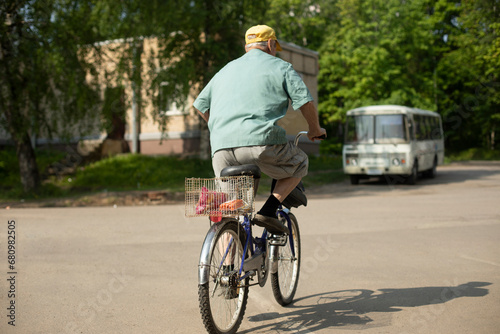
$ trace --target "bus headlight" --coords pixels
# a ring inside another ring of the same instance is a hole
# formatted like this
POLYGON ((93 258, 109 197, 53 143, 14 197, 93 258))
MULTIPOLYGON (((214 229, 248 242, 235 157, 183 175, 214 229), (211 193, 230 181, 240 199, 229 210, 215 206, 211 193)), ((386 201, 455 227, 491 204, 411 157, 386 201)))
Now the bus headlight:
POLYGON ((359 155, 348 154, 347 156, 346 154, 345 161, 346 165, 355 166, 359 165, 358 164, 358 160, 357 162, 358 156, 359 155))
POLYGON ((392 160, 392 164, 396 166, 399 166, 400 164, 400 162, 398 158, 395 158, 392 160))

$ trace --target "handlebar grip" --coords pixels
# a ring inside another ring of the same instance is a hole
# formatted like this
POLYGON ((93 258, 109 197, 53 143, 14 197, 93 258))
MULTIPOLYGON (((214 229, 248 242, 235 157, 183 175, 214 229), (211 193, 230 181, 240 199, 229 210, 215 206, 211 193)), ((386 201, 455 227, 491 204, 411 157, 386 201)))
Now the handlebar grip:
MULTIPOLYGON (((307 135, 308 132, 306 131, 300 131, 296 136, 294 141, 294 145, 297 146, 299 141, 299 138, 303 135, 307 135)), ((313 138, 317 139, 326 139, 326 134, 316 137, 313 138)))

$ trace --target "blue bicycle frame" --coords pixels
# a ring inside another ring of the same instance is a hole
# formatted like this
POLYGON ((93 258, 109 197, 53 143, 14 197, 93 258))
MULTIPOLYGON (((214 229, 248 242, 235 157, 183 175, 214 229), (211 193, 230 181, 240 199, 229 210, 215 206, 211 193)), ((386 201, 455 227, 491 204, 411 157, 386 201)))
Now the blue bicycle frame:
MULTIPOLYGON (((250 247, 250 252, 251 256, 256 254, 260 254, 266 252, 266 244, 267 232, 264 228, 261 238, 253 238, 253 236, 250 221, 248 215, 244 215, 242 225, 246 234, 246 239, 241 263, 238 274, 240 282, 251 275, 251 273, 248 273, 243 276, 242 275, 245 262, 245 257, 250 247)), ((291 221, 288 214, 289 210, 285 208, 279 207, 278 215, 286 219, 289 231, 292 231, 292 226, 291 221)), ((223 257, 219 265, 217 272, 219 273, 228 254, 234 240, 232 237, 226 249, 223 257)), ((295 256, 295 251, 293 237, 291 233, 288 238, 293 256, 295 256)))

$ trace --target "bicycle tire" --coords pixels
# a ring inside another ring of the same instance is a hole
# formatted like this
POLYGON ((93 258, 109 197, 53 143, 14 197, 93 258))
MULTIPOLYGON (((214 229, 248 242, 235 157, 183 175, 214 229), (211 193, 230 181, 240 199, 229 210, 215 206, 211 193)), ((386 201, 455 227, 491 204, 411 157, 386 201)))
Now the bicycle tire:
MULTIPOLYGON (((292 243, 288 239, 287 245, 279 247, 278 254, 278 271, 271 274, 271 284, 275 300, 284 307, 292 302, 297 289, 300 271, 301 250, 300 237, 300 233, 296 217, 291 212, 288 213, 291 223, 290 235, 293 241, 293 245, 295 252, 295 256, 292 255, 291 247, 292 243)), ((280 217, 282 221, 286 222, 286 218, 280 217)))
POLYGON ((210 247, 210 278, 207 283, 199 285, 199 303, 202 319, 207 332, 211 334, 228 334, 235 333, 241 324, 245 311, 248 298, 248 278, 238 284, 232 281, 228 277, 235 278, 240 267, 245 241, 245 233, 241 225, 236 221, 232 220, 222 223, 215 236, 210 247), (230 236, 234 241, 231 245, 228 254, 235 253, 230 265, 234 265, 234 269, 229 272, 220 269, 223 262, 223 255, 226 251, 229 238, 230 236), (234 288, 235 284, 242 287, 234 288))

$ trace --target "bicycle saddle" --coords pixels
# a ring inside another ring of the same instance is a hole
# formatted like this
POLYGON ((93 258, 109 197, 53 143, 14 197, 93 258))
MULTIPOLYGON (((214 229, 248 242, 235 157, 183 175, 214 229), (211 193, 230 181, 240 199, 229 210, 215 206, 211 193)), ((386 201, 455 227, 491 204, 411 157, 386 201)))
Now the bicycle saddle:
POLYGON ((261 177, 261 173, 260 169, 257 165, 249 164, 244 164, 246 165, 230 166, 226 167, 222 170, 220 175, 221 177, 234 176, 251 176, 255 179, 259 179, 261 177))

